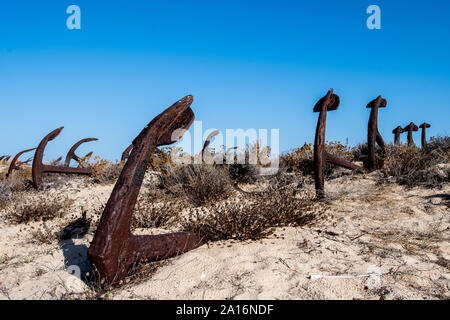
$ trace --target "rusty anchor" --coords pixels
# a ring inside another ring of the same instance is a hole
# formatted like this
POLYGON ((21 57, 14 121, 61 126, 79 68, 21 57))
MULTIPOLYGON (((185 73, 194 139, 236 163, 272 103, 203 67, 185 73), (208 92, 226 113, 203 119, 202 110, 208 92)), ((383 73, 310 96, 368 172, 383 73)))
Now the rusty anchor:
POLYGON ((407 145, 410 146, 415 146, 415 144, 413 138, 413 131, 418 131, 418 127, 412 122, 410 122, 410 124, 404 128, 405 129, 403 130, 408 132, 407 141, 407 145))
POLYGON ((76 149, 82 144, 88 142, 94 141, 98 141, 98 139, 96 138, 86 138, 79 141, 73 145, 67 154, 65 159, 65 163, 64 165, 69 168, 70 162, 72 159, 79 163, 78 167, 81 167, 82 163, 82 159, 84 159, 89 158, 94 153, 92 152, 89 153, 83 158, 78 157, 75 153, 76 149))
POLYGON ((431 125, 425 122, 418 127, 422 129, 421 140, 421 142, 422 148, 426 148, 427 143, 426 134, 426 129, 431 127, 431 125))
POLYGON ((366 107, 371 109, 368 125, 368 160, 366 164, 366 169, 373 170, 377 168, 376 158, 375 151, 375 144, 376 142, 384 154, 386 150, 385 144, 383 140, 381 135, 378 130, 378 109, 383 108, 387 106, 387 101, 380 96, 378 96, 375 100, 371 101, 366 107))
POLYGON ((32 166, 32 175, 34 188, 38 189, 40 187, 43 173, 53 173, 76 174, 84 174, 88 175, 92 174, 91 168, 75 168, 62 166, 50 165, 43 164, 43 157, 45 148, 48 142, 54 140, 60 133, 64 127, 59 127, 61 128, 56 129, 43 138, 36 150, 32 166))
POLYGON ((325 196, 324 191, 324 170, 325 162, 327 162, 352 170, 364 171, 364 168, 356 165, 347 160, 341 159, 325 151, 325 142, 326 120, 327 112, 337 110, 339 106, 340 102, 339 96, 333 93, 333 89, 330 89, 326 95, 318 101, 314 107, 313 112, 319 112, 319 116, 316 130, 314 146, 314 174, 316 193, 317 198, 322 198, 325 196))
POLYGON ((213 137, 214 137, 221 133, 220 132, 219 130, 216 130, 211 133, 210 133, 206 139, 202 149, 201 151, 202 161, 203 163, 207 162, 209 163, 211 157, 212 157, 211 153, 206 153, 213 137))
POLYGON ((396 127, 392 132, 394 135, 394 145, 398 146, 399 144, 400 146, 400 134, 404 132, 403 128, 400 126, 396 127))
POLYGON ((146 170, 156 147, 172 144, 182 137, 178 136, 173 139, 172 134, 176 129, 185 129, 189 128, 195 117, 190 107, 193 101, 193 97, 189 95, 180 100, 153 119, 132 142, 134 147, 118 179, 104 210, 90 247, 88 251, 88 257, 97 270, 101 278, 109 284, 118 284, 126 275, 130 267, 140 261, 154 261, 163 259, 183 253, 198 247, 204 243, 204 239, 195 233, 187 232, 181 232, 158 235, 152 235, 136 236, 131 233, 130 226, 134 207, 136 203, 146 170))
POLYGON ((33 148, 31 149, 23 150, 16 155, 11 162, 7 173, 6 176, 7 178, 13 171, 14 170, 18 170, 20 167, 22 165, 29 162, 31 159, 31 158, 24 162, 17 161, 22 154, 27 153, 36 149, 37 148, 33 148))
POLYGON ((126 161, 129 157, 133 148, 133 144, 130 145, 126 148, 122 154, 121 159, 121 161, 126 161))

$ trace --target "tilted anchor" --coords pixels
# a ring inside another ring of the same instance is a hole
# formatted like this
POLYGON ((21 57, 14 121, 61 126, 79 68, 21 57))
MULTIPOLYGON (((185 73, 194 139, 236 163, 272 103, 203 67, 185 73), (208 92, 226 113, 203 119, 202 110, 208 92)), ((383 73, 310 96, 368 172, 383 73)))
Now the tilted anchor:
POLYGON ((431 127, 431 125, 425 122, 418 127, 422 129, 421 142, 422 148, 426 148, 427 143, 426 134, 426 129, 431 127))
POLYGON ((14 170, 18 170, 22 164, 28 163, 30 159, 29 158, 26 162, 22 162, 18 161, 19 157, 23 154, 34 150, 37 148, 33 148, 31 149, 23 150, 16 155, 11 162, 7 173, 6 176, 7 178, 13 171, 14 170))
POLYGON ((385 153, 386 149, 385 144, 383 140, 381 135, 378 130, 378 109, 383 108, 387 106, 387 101, 380 96, 378 96, 375 100, 371 101, 366 107, 371 109, 368 125, 368 160, 366 165, 367 169, 372 170, 376 169, 377 167, 375 151, 375 143, 377 143, 382 150, 383 154, 385 153))
MULTIPOLYGON (((64 165, 69 168, 70 162, 72 159, 79 163, 78 167, 80 167, 81 166, 82 158, 78 157, 75 153, 76 150, 81 144, 92 141, 98 141, 98 139, 96 138, 87 138, 83 139, 74 144, 67 154, 67 155, 65 159, 65 163, 64 165)), ((83 158, 89 158, 93 153, 94 152, 90 152, 83 158)))
POLYGON ((219 130, 216 130, 211 133, 210 133, 206 139, 202 149, 201 151, 202 161, 204 163, 206 158, 209 156, 211 155, 209 153, 207 156, 206 152, 208 151, 208 148, 213 137, 217 136, 220 132, 219 130))
POLYGON ((133 148, 133 144, 132 144, 128 146, 122 154, 121 161, 126 161, 129 157, 133 148))
POLYGON ((405 132, 403 128, 401 126, 397 126, 392 132, 394 135, 394 145, 398 146, 399 144, 400 146, 400 134, 404 132, 405 132))
POLYGON ((412 136, 413 131, 418 131, 418 127, 412 121, 409 125, 404 128, 405 129, 403 130, 408 132, 407 141, 407 145, 410 146, 415 146, 415 144, 413 138, 413 134, 412 136))
POLYGON ((33 162, 32 169, 32 175, 34 188, 38 189, 40 187, 43 173, 53 173, 76 174, 83 174, 88 175, 92 174, 92 168, 75 168, 63 166, 47 165, 42 163, 45 148, 48 142, 54 140, 60 133, 64 127, 59 127, 61 128, 56 129, 43 138, 36 150, 33 162))
POLYGON ((319 112, 319 116, 316 131, 314 147, 314 163, 315 171, 314 169, 315 181, 316 197, 320 199, 324 197, 324 169, 325 161, 351 170, 365 171, 363 168, 354 164, 349 161, 342 159, 330 154, 325 151, 325 142, 326 120, 327 112, 337 110, 339 106, 340 102, 339 96, 333 93, 333 89, 330 89, 325 97, 321 98, 314 107, 313 112, 319 112))
POLYGON ((189 128, 195 117, 190 107, 193 101, 193 97, 189 95, 178 101, 151 121, 133 141, 133 149, 118 179, 104 210, 90 247, 88 251, 88 257, 99 273, 100 277, 110 284, 118 284, 126 275, 128 270, 136 263, 140 261, 156 261, 174 256, 198 247, 204 243, 204 239, 195 233, 187 232, 181 232, 158 235, 146 235, 138 236, 132 234, 130 228, 134 207, 136 203, 146 170, 156 147, 174 143, 182 137, 179 133, 189 128), (177 132, 177 137, 172 136, 177 132), (176 129, 185 129, 180 131, 176 129))

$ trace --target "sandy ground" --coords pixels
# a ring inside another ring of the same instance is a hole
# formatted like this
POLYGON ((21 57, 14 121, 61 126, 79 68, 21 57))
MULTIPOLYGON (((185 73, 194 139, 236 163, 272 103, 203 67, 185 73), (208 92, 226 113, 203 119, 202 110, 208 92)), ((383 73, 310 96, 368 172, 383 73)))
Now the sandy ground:
MULTIPOLYGON (((275 235, 260 241, 227 241, 212 243, 166 261, 152 274, 138 282, 106 293, 102 298, 117 299, 450 299, 450 277, 450 185, 445 185, 441 190, 418 188, 408 190, 395 184, 378 184, 377 172, 369 175, 345 176, 326 182, 326 191, 329 196, 327 213, 332 217, 308 228, 278 228, 275 235)), ((89 271, 89 264, 86 254, 94 230, 90 230, 83 238, 48 244, 37 243, 33 238, 32 231, 42 226, 42 222, 23 225, 9 225, 4 220, 5 209, 0 209, 0 299, 64 299, 92 297, 92 292, 88 286, 76 277, 78 271, 89 271)), ((88 184, 81 178, 73 178, 70 182, 44 192, 63 193, 76 201, 68 216, 48 222, 46 226, 59 230, 80 215, 83 207, 92 217, 107 200, 114 185, 103 186, 88 184)), ((153 233, 165 230, 146 230, 153 233)))

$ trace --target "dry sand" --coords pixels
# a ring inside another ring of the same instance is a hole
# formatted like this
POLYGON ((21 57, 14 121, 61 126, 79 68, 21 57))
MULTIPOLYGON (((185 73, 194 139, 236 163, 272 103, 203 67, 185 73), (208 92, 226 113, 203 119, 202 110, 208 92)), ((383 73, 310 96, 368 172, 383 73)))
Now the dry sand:
MULTIPOLYGON (((414 188, 409 190, 395 184, 378 184, 378 172, 367 175, 345 176, 326 182, 326 191, 330 198, 328 202, 330 219, 310 227, 277 229, 276 235, 264 240, 251 242, 225 241, 209 244, 167 261, 160 266, 155 273, 137 283, 106 293, 103 298, 120 299, 450 299, 450 214, 450 185, 446 185, 441 189, 414 188)), ((5 210, 0 210, 0 299, 63 299, 92 297, 90 288, 70 272, 89 270, 86 252, 93 235, 93 229, 81 239, 68 240, 61 244, 55 241, 51 244, 36 243, 31 231, 42 226, 40 222, 16 226, 5 223, 5 210)), ((90 216, 107 201, 113 185, 103 186, 88 184, 81 178, 72 178, 69 183, 63 183, 44 192, 64 193, 76 201, 68 217, 56 219, 46 224, 57 231, 81 215, 81 206, 87 209, 90 216)), ((143 232, 164 232, 164 230, 139 230, 143 232)))

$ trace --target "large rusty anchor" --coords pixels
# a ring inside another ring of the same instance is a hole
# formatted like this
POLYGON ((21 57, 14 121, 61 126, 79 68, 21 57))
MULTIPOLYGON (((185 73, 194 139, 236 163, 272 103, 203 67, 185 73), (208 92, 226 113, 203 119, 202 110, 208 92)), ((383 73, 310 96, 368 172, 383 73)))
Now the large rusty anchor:
POLYGON ((7 177, 14 171, 12 170, 17 170, 21 167, 20 166, 30 161, 31 159, 26 160, 28 161, 22 162, 18 161, 19 157, 23 154, 34 150, 37 148, 33 148, 31 149, 23 150, 16 155, 11 162, 7 173, 6 176, 7 177))
POLYGON ((156 261, 177 255, 198 247, 204 243, 204 239, 195 233, 181 232, 159 235, 136 236, 131 233, 130 228, 133 211, 143 181, 144 175, 156 147, 171 144, 179 140, 184 132, 176 129, 188 129, 194 120, 194 112, 189 108, 194 98, 189 95, 178 101, 151 121, 133 141, 133 149, 118 179, 105 208, 88 252, 88 257, 99 273, 100 277, 110 284, 118 284, 126 275, 128 270, 136 263, 140 261, 156 261), (179 132, 183 133, 174 138, 172 136, 179 132))
POLYGON ((319 116, 316 131, 314 147, 314 168, 316 196, 319 199, 324 197, 324 170, 325 162, 327 162, 352 170, 364 171, 364 168, 356 165, 351 162, 332 155, 325 151, 325 142, 326 120, 327 112, 337 110, 339 106, 340 102, 339 96, 333 93, 333 89, 330 89, 325 97, 321 98, 314 107, 313 112, 319 112, 319 116))
POLYGON ((384 154, 386 151, 385 143, 381 135, 378 130, 378 109, 383 108, 387 106, 387 101, 380 96, 378 96, 375 100, 371 101, 366 107, 371 109, 368 126, 368 160, 366 164, 366 169, 373 170, 377 168, 376 158, 375 151, 375 144, 376 142, 384 154))
POLYGON ((54 173, 77 174, 84 174, 88 175, 92 174, 92 168, 75 168, 63 166, 47 165, 42 162, 45 148, 48 142, 54 140, 60 133, 64 127, 59 127, 61 128, 56 129, 43 138, 36 150, 32 166, 32 175, 34 188, 38 189, 40 187, 43 173, 54 173))
POLYGON ((81 140, 74 144, 67 154, 65 159, 65 163, 64 165, 69 168, 70 162, 72 159, 79 163, 78 167, 82 167, 82 159, 84 159, 88 158, 92 155, 93 151, 89 153, 83 158, 78 157, 75 153, 76 150, 81 144, 92 141, 96 141, 99 139, 95 138, 86 138, 81 140))
POLYGON ((431 127, 431 125, 425 122, 418 127, 422 129, 421 138, 421 144, 423 149, 426 148, 427 144, 426 133, 426 129, 431 127))

